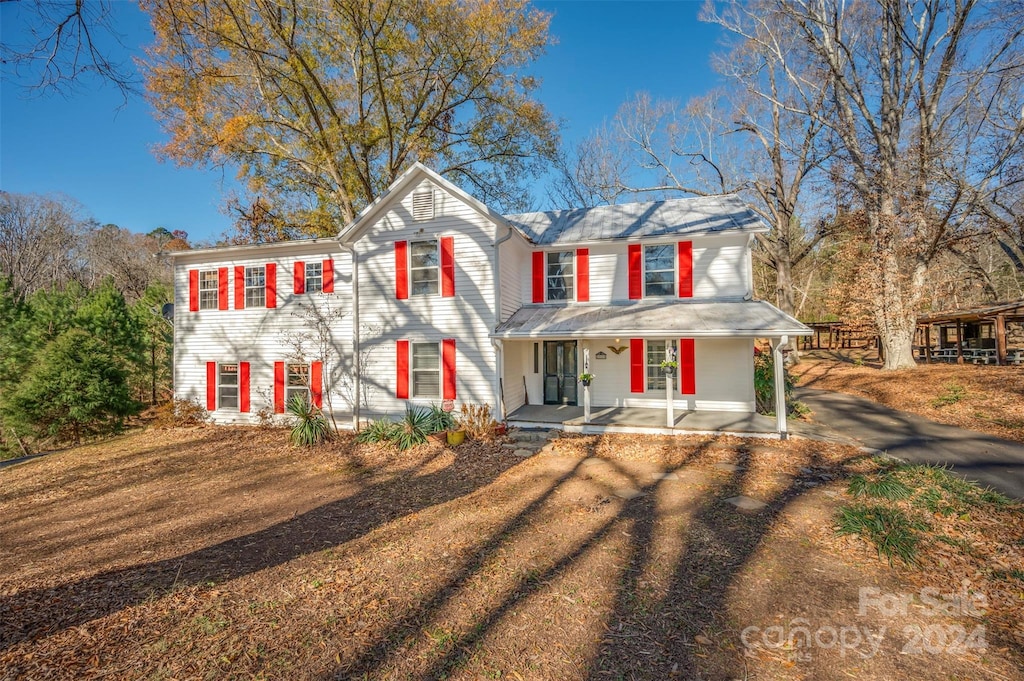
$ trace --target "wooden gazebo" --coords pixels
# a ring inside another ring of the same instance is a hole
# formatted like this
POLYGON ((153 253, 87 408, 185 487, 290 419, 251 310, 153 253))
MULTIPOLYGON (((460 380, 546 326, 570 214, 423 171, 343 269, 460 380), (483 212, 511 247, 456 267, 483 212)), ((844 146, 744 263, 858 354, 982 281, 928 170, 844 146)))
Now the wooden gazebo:
POLYGON ((932 362, 933 344, 932 331, 935 326, 938 330, 938 349, 955 348, 957 363, 964 363, 964 349, 994 349, 997 365, 1007 364, 1007 324, 1024 324, 1024 299, 992 306, 925 314, 918 317, 916 343, 927 362, 932 362))

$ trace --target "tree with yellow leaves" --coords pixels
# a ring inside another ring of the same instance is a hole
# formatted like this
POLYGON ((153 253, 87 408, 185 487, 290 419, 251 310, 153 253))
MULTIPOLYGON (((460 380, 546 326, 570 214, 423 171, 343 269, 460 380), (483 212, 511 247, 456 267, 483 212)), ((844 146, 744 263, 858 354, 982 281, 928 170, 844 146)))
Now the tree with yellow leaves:
POLYGON ((538 83, 524 72, 548 45, 549 15, 530 8, 526 0, 142 0, 141 5, 150 16, 156 37, 144 63, 150 103, 169 138, 159 152, 181 165, 237 165, 251 192, 312 236, 335 233, 415 161, 422 161, 473 192, 477 197, 507 209, 523 207, 528 180, 543 171, 557 144, 557 129, 544 107, 533 96, 538 83))

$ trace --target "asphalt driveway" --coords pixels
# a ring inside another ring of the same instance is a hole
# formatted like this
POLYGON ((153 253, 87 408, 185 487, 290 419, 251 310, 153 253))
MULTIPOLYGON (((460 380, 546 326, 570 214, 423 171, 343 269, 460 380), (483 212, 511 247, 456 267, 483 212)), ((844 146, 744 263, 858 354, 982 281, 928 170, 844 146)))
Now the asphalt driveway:
POLYGON ((881 450, 912 463, 947 465, 965 477, 997 490, 1013 498, 1024 499, 1024 444, 994 437, 987 434, 937 423, 917 415, 892 409, 867 399, 843 393, 799 387, 794 390, 794 398, 803 402, 812 410, 811 419, 843 436, 855 439, 868 447, 881 450))

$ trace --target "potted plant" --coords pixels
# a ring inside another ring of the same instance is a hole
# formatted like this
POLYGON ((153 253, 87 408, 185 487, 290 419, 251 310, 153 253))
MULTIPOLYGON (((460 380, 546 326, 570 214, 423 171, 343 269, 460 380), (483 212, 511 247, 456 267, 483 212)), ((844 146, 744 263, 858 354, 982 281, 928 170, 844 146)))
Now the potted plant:
POLYGON ((673 376, 678 366, 678 362, 674 360, 665 360, 660 363, 660 366, 666 376, 673 376))
POLYGON ((585 372, 580 374, 578 380, 586 387, 590 386, 595 376, 594 374, 585 372))
POLYGON ((458 423, 452 414, 455 405, 453 399, 446 399, 442 401, 441 410, 448 418, 448 425, 445 436, 448 445, 453 446, 458 446, 464 442, 466 435, 466 431, 460 428, 458 423))

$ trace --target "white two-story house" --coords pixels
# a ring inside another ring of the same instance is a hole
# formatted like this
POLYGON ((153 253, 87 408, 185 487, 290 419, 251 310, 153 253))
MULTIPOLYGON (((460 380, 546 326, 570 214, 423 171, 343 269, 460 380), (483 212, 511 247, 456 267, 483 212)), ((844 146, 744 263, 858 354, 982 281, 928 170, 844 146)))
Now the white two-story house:
MULTIPOLYGON (((751 248, 755 234, 768 227, 736 197, 723 196, 502 216, 421 164, 415 164, 335 238, 174 252, 175 292, 174 383, 177 398, 201 400, 217 423, 249 423, 262 414, 282 414, 291 395, 303 394, 342 423, 355 425, 385 415, 400 416, 408 406, 443 402, 489 404, 496 416, 513 424, 554 423, 581 430, 649 425, 656 409, 660 429, 685 428, 687 414, 751 415, 755 409, 753 372, 754 338, 768 338, 779 348, 790 337, 811 331, 767 302, 754 300, 751 248), (679 369, 667 377, 660 363, 675 358, 679 369), (582 372, 595 375, 588 388, 577 380, 582 372)), ((774 429, 786 433, 783 408, 774 429)))

